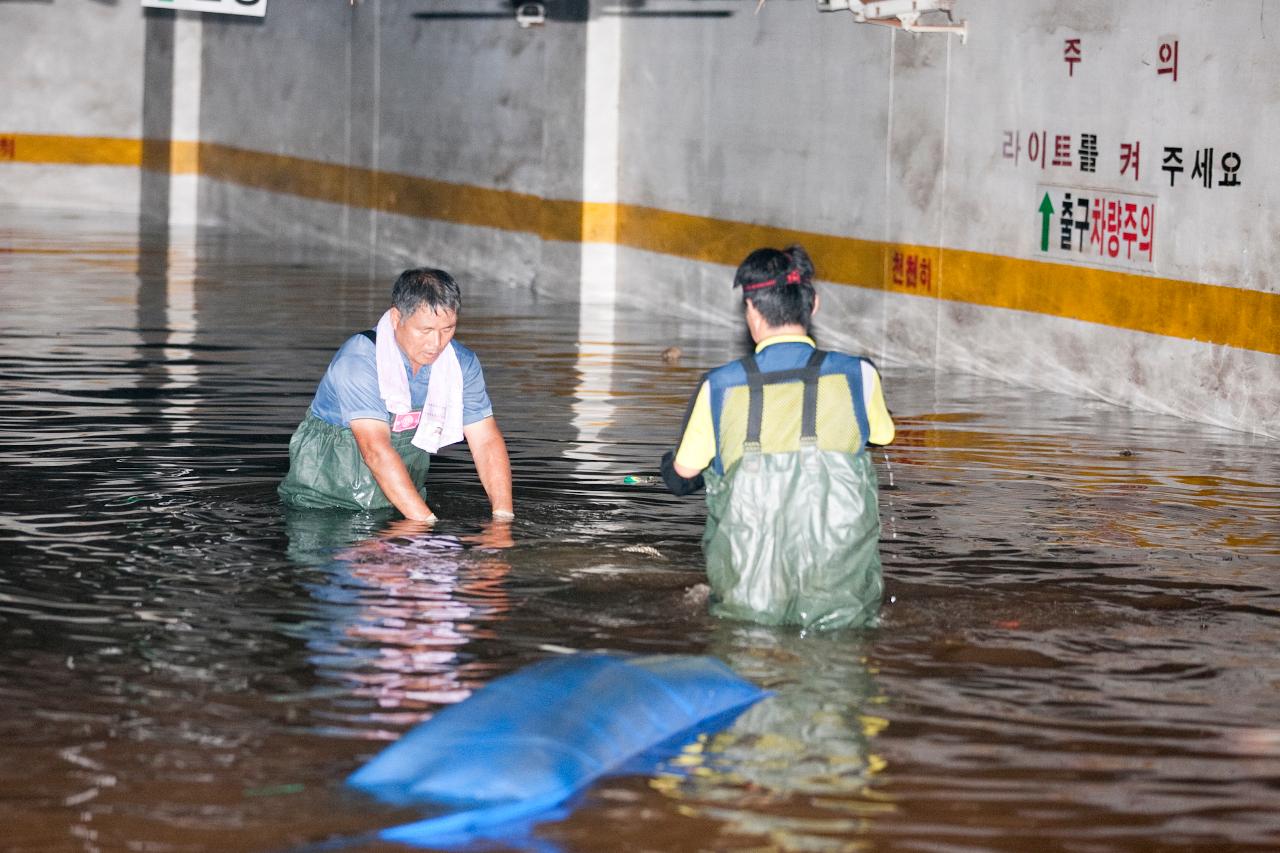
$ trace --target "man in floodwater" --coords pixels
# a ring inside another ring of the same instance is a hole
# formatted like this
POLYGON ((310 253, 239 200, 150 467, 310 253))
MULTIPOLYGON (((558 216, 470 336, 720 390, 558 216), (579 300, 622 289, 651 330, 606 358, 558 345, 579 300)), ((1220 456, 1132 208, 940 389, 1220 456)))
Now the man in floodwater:
POLYGON ((442 270, 422 268, 403 271, 394 284, 391 304, 374 329, 350 336, 331 360, 306 416, 289 441, 290 469, 277 490, 288 505, 313 508, 330 507, 364 510, 396 507, 407 519, 435 521, 435 515, 425 502, 425 480, 432 452, 466 438, 495 519, 513 519, 510 463, 505 441, 494 418, 478 357, 454 338, 461 302, 460 290, 451 276, 442 270))
POLYGON ((883 588, 878 550, 879 530, 877 479, 866 445, 891 443, 895 428, 884 401, 878 371, 868 359, 818 349, 808 330, 820 303, 813 285, 814 266, 802 246, 783 250, 764 248, 752 252, 737 269, 733 286, 742 288, 746 325, 756 345, 754 354, 707 372, 692 400, 679 444, 662 459, 663 480, 673 493, 684 496, 706 486, 707 518, 703 541, 714 614, 769 624, 793 624, 820 629, 874 624, 883 588))

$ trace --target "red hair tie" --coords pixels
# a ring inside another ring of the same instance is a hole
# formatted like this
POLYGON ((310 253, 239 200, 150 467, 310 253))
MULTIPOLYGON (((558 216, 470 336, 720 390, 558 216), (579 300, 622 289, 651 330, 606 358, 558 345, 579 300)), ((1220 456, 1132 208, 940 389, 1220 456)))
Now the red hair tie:
MULTIPOLYGON (((774 286, 779 283, 779 279, 777 277, 766 280, 742 286, 743 291, 752 291, 768 287, 774 286)), ((799 285, 802 281, 802 273, 797 269, 790 269, 783 280, 783 283, 790 285, 799 285)))

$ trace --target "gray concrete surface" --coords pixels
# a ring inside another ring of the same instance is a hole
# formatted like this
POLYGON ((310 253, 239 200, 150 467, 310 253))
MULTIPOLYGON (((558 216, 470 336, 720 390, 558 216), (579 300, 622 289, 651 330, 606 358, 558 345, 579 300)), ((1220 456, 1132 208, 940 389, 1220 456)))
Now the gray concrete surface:
POLYGON ((17 59, 0 70, 8 104, 0 113, 0 204, 105 208, 171 220, 177 184, 154 145, 132 166, 108 161, 101 138, 164 140, 177 114, 199 99, 199 217, 260 232, 303 234, 372 256, 448 266, 573 302, 584 292, 614 298, 618 312, 657 311, 727 326, 737 309, 728 288, 732 265, 761 240, 800 238, 831 250, 813 252, 824 284, 823 340, 895 363, 930 364, 1280 437, 1280 289, 1274 275, 1280 238, 1274 207, 1278 173, 1266 146, 1280 129, 1280 86, 1269 69, 1280 27, 1280 13, 1259 2, 956 1, 955 14, 969 22, 969 36, 913 35, 854 22, 847 12, 820 14, 810 2, 653 0, 632 5, 550 1, 547 25, 522 30, 497 2, 272 0, 265 20, 197 16, 200 80, 193 95, 173 54, 177 16, 121 3, 0 3, 0 52, 17 59), (601 117, 586 106, 587 11, 596 16, 623 13, 618 72, 617 225, 596 233, 618 243, 616 282, 586 282, 576 241, 600 210, 583 207, 584 142, 601 117), (1065 194, 1149 212, 1151 250, 1134 253, 1142 234, 1106 254, 1107 235, 1063 249, 1058 243, 1065 194), (82 163, 55 162, 48 137, 83 148, 82 163), (1212 148, 1213 178, 1193 176, 1196 157, 1212 148), (905 278, 902 264, 931 263, 928 276, 905 278), (1182 173, 1165 171, 1171 149, 1180 149, 1182 173), (1086 136, 1096 137, 1096 161, 1085 169, 1086 136), (1046 243, 1041 202, 1054 202, 1046 243), (1176 41, 1179 73, 1166 73, 1176 41))

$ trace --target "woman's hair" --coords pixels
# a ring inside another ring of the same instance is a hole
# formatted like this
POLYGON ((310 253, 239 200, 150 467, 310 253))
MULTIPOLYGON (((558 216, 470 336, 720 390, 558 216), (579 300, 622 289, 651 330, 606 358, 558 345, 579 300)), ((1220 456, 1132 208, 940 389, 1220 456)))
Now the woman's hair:
POLYGON ((436 314, 443 310, 458 313, 461 305, 460 289, 452 277, 445 271, 431 268, 417 268, 403 271, 393 286, 392 303, 404 319, 410 317, 423 305, 436 314))
POLYGON ((734 278, 734 287, 741 287, 744 301, 750 300, 770 326, 798 324, 809 330, 815 299, 815 292, 813 284, 814 267, 806 251, 799 245, 793 245, 784 250, 765 248, 755 250, 739 265, 734 278))

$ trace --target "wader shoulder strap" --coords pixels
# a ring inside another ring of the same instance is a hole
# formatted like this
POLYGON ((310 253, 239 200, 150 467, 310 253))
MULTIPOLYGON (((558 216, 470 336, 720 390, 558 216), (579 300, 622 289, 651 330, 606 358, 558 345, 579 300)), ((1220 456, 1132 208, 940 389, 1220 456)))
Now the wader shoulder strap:
POLYGON ((757 452, 761 449, 759 444, 763 412, 763 382, 762 375, 753 356, 746 356, 740 361, 745 371, 747 380, 749 397, 747 430, 744 450, 748 452, 757 452))
POLYGON ((826 353, 815 348, 805 368, 801 437, 802 441, 808 439, 816 441, 817 435, 817 395, 821 364, 825 358, 826 353))
POLYGON ((746 373, 749 397, 748 417, 745 450, 758 452, 760 448, 760 434, 762 425, 764 401, 763 385, 799 381, 804 383, 801 430, 801 439, 816 439, 817 403, 817 391, 821 365, 826 356, 826 351, 815 349, 804 367, 765 374, 760 371, 753 356, 747 356, 740 360, 746 373))
POLYGON ((364 336, 372 342, 376 344, 376 330, 363 330, 360 334, 364 336))
POLYGON ((865 449, 869 435, 869 417, 866 407, 862 377, 862 362, 870 359, 859 359, 855 371, 846 375, 849 382, 851 397, 853 404, 856 421, 860 431, 862 447, 865 449))

